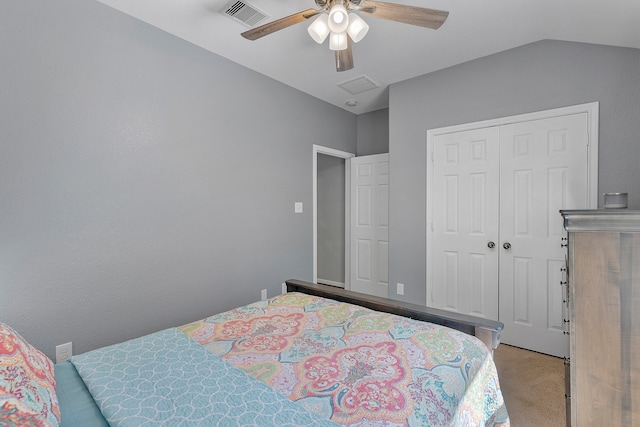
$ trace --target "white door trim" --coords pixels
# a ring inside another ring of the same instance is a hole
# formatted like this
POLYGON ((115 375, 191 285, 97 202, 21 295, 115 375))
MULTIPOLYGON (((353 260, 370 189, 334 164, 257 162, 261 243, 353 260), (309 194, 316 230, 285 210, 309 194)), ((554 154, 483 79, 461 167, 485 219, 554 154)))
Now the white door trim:
MULTIPOLYGON (((347 160, 355 156, 355 154, 327 147, 314 144, 312 158, 312 187, 313 219, 313 282, 317 284, 317 242, 318 238, 317 231, 317 196, 318 190, 317 185, 317 162, 318 154, 323 154, 347 160)), ((349 261, 350 239, 350 179, 351 175, 349 162, 345 160, 345 283, 345 288, 349 289, 350 265, 349 261)))
POLYGON ((505 117, 427 130, 426 143, 426 228, 427 232, 426 245, 426 276, 427 288, 425 306, 429 304, 429 286, 431 282, 432 260, 430 255, 432 250, 430 234, 432 230, 433 213, 431 203, 432 194, 431 183, 433 179, 433 150, 434 138, 439 135, 522 122, 544 119, 582 113, 587 113, 588 139, 588 182, 587 203, 589 209, 596 209, 598 204, 598 164, 599 120, 599 102, 588 103, 540 111, 505 117))

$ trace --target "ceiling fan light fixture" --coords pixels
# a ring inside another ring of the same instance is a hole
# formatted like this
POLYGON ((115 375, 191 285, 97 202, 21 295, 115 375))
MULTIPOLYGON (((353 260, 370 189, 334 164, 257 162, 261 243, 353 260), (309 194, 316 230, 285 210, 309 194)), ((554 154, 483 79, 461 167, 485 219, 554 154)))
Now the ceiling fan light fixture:
POLYGON ((339 51, 347 49, 348 45, 347 39, 347 35, 346 31, 341 33, 331 32, 329 40, 330 40, 329 45, 330 50, 339 51))
POLYGON ((342 33, 346 31, 349 24, 349 18, 345 7, 341 4, 337 4, 332 6, 329 14, 329 19, 328 23, 330 30, 334 33, 342 33))
POLYGON ((367 33, 369 29, 368 25, 361 17, 354 13, 349 13, 349 24, 347 28, 347 31, 352 40, 356 43, 363 39, 367 33))
POLYGON ((318 43, 318 44, 322 44, 329 34, 330 33, 329 24, 329 18, 327 14, 323 13, 308 27, 308 32, 314 41, 318 43))
POLYGON ((326 38, 330 37, 329 48, 335 52, 336 71, 340 72, 353 69, 352 41, 357 43, 364 38, 368 32, 369 27, 357 14, 350 14, 349 10, 372 14, 379 18, 434 29, 438 29, 447 19, 449 12, 439 10, 385 2, 376 0, 314 0, 318 9, 307 9, 240 33, 247 40, 256 40, 267 35, 318 16, 307 28, 310 35, 317 43, 322 44, 326 38))

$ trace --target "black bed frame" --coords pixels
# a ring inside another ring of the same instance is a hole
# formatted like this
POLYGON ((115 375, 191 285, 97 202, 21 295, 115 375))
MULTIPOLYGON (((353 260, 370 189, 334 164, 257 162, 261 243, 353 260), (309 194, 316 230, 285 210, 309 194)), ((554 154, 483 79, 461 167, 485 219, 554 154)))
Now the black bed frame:
POLYGON ((501 332, 504 326, 501 322, 427 307, 423 306, 346 290, 333 286, 312 283, 294 279, 286 280, 287 292, 298 292, 328 298, 339 301, 358 305, 378 311, 385 312, 449 327, 477 337, 492 351, 499 345, 501 332))

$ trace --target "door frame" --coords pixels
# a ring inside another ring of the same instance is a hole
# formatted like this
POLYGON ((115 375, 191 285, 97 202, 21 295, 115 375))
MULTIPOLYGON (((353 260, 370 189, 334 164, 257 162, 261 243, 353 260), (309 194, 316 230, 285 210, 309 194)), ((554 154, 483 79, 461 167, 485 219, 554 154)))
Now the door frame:
POLYGON ((599 102, 587 103, 528 113, 469 123, 462 124, 427 130, 426 139, 426 235, 426 290, 425 305, 429 305, 429 294, 432 281, 431 274, 433 261, 431 256, 432 250, 431 243, 432 224, 433 220, 432 191, 431 184, 434 172, 433 163, 433 152, 434 140, 436 136, 445 134, 503 125, 551 118, 582 113, 587 113, 588 156, 587 203, 589 209, 596 209, 598 202, 598 158, 599 124, 599 102))
POLYGON ((318 268, 317 261, 317 251, 318 237, 317 228, 318 224, 317 217, 317 196, 318 192, 317 173, 317 166, 318 154, 322 154, 334 157, 345 159, 345 256, 345 289, 349 289, 350 275, 350 259, 349 255, 350 243, 350 180, 351 175, 349 159, 355 157, 355 154, 319 145, 314 144, 312 154, 312 183, 313 239, 313 283, 317 283, 318 278, 317 273, 318 268))

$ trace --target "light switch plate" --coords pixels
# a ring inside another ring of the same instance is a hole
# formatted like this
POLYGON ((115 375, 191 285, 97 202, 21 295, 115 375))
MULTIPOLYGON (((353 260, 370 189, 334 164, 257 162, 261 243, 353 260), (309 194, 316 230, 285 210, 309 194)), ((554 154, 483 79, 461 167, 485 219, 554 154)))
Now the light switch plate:
POLYGON ((297 213, 303 213, 303 202, 295 202, 294 207, 294 212, 297 213))

